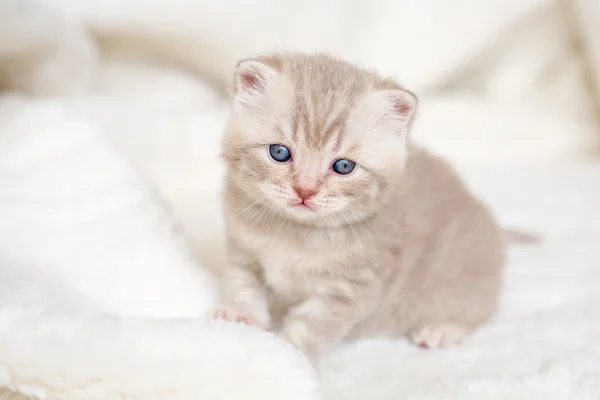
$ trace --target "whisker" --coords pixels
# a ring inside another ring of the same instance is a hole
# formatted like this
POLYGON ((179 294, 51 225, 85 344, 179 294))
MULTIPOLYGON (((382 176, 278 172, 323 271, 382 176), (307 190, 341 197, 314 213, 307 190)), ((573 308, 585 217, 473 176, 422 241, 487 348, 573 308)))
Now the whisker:
POLYGON ((262 193, 262 190, 256 190, 258 191, 249 192, 245 192, 228 200, 224 205, 227 206, 232 204, 245 198, 249 195, 262 193))
MULTIPOLYGON (((369 222, 367 218, 363 217, 361 217, 357 215, 358 219, 366 225, 370 230, 372 232, 376 235, 379 239, 384 240, 381 236, 372 226, 369 222)), ((349 205, 347 206, 350 210, 355 211, 357 210, 353 207, 349 205)))
MULTIPOLYGON (((242 210, 237 216, 239 217, 245 211, 249 208, 254 206, 255 205, 259 202, 265 199, 266 196, 263 196, 263 197, 253 202, 247 207, 242 210)), ((252 220, 256 214, 260 209, 260 208, 254 212, 248 221, 248 222, 252 221, 252 220)), ((263 207, 265 206, 261 206, 261 208, 263 207)))
POLYGON ((248 222, 251 226, 253 228, 257 228, 257 225, 261 218, 261 216, 266 208, 266 204, 263 204, 255 213, 248 222), (255 218, 256 216, 256 220, 255 218))
POLYGON ((271 226, 273 221, 275 218, 277 211, 278 211, 276 206, 275 206, 271 208, 273 210, 271 214, 270 215, 268 224, 267 229, 267 233, 269 232, 270 226, 271 226))
POLYGON ((335 221, 335 225, 333 228, 334 236, 337 231, 339 231, 341 234, 342 232, 342 239, 344 236, 342 230, 343 229, 337 216, 335 213, 331 213, 332 217, 334 217, 335 221))
POLYGON ((269 224, 270 218, 269 218, 271 214, 275 209, 275 207, 272 207, 273 201, 274 200, 270 200, 267 204, 267 208, 266 211, 267 215, 263 218, 262 217, 263 221, 261 226, 261 230, 264 230, 266 224, 266 229, 267 235, 269 232, 269 224))
POLYGON ((347 220, 348 225, 352 231, 356 241, 360 244, 362 251, 366 250, 356 231, 353 223, 351 223, 347 216, 344 214, 341 215, 347 220))
POLYGON ((234 219, 236 219, 240 217, 243 213, 264 199, 265 199, 266 196, 262 196, 262 197, 254 201, 249 205, 242 210, 242 211, 238 213, 234 219))

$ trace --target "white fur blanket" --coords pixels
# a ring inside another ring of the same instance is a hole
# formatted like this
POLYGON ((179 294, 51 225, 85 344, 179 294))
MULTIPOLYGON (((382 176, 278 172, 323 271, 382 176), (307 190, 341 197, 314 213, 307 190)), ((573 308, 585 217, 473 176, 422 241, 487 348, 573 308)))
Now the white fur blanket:
MULTIPOLYGON (((106 59, 78 22, 94 25, 92 31, 120 32, 115 21, 125 21, 133 1, 116 4, 47 0, 62 7, 48 13, 44 7, 14 7, 16 0, 0 1, 0 57, 27 68, 8 73, 13 91, 0 94, 0 387, 46 399, 360 399, 597 399, 600 393, 600 266, 598 262, 600 233, 593 221, 600 219, 600 164, 571 161, 567 156, 584 148, 591 128, 574 110, 548 113, 548 102, 525 106, 521 101, 494 99, 492 104, 461 95, 426 97, 415 137, 453 159, 472 187, 489 203, 504 223, 530 228, 544 236, 541 246, 512 248, 499 316, 460 347, 430 352, 413 347, 404 340, 375 339, 339 345, 313 369, 304 357, 274 336, 250 328, 207 320, 218 299, 214 281, 224 263, 219 198, 222 167, 218 160, 218 142, 227 107, 218 94, 192 74, 173 67, 106 59), (41 39, 47 52, 32 58, 27 44, 41 39), (3 47, 7 37, 18 41, 3 47)), ((148 24, 124 25, 148 33, 148 24)), ((193 36, 183 26, 178 37, 193 36)), ((160 26, 157 12, 151 18, 160 26)))

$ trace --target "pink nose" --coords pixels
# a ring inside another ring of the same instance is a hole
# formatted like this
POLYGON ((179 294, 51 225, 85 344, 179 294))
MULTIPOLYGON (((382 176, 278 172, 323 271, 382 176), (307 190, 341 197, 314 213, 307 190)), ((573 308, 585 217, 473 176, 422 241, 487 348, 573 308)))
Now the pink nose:
POLYGON ((318 193, 318 190, 313 188, 295 187, 294 188, 295 192, 296 192, 302 201, 303 203, 311 197, 318 193))

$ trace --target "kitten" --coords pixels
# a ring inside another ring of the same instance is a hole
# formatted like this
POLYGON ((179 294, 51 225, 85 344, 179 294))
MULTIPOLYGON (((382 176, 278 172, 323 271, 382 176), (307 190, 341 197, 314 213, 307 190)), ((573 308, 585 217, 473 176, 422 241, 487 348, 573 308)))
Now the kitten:
POLYGON ((470 193, 446 162, 410 142, 409 131, 417 105, 416 97, 393 81, 323 54, 277 54, 240 61, 237 67, 232 112, 222 144, 227 167, 224 209, 227 225, 229 267, 224 278, 224 305, 215 315, 276 331, 312 358, 344 338, 380 335, 395 336, 406 335, 420 346, 431 348, 454 344, 490 318, 496 308, 505 258, 505 236, 486 207, 470 193))

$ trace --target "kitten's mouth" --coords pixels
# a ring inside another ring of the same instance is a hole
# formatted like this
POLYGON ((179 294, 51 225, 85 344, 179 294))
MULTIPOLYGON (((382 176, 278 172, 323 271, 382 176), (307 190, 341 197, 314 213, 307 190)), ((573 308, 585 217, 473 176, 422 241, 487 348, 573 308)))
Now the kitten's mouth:
POLYGON ((312 207, 308 204, 304 202, 296 202, 298 203, 293 203, 292 206, 293 208, 300 209, 312 210, 312 207))

